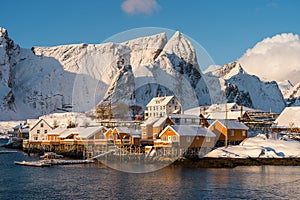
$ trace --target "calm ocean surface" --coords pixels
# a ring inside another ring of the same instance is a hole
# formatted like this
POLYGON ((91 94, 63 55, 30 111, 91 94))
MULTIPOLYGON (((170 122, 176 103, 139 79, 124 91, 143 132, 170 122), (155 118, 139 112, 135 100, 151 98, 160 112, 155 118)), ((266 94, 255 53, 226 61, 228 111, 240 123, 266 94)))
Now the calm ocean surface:
POLYGON ((232 169, 191 169, 175 167, 168 167, 154 172, 142 174, 133 174, 121 172, 111 169, 99 164, 54 166, 49 168, 39 168, 14 165, 14 161, 33 160, 37 160, 37 157, 29 157, 21 151, 14 154, 0 154, 0 200, 9 199, 267 199, 300 199, 300 167, 278 167, 273 166, 253 167, 239 167, 232 169))

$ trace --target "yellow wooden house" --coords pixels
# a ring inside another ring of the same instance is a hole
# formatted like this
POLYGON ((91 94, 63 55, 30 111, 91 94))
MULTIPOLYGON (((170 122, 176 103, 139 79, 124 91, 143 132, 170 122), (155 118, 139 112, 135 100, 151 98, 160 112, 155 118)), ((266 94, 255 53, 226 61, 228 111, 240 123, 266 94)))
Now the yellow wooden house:
POLYGON ((233 120, 216 120, 208 127, 214 134, 215 132, 218 141, 216 146, 222 146, 226 144, 225 139, 226 141, 226 134, 227 136, 227 144, 231 144, 234 145, 238 144, 248 137, 248 132, 249 128, 241 122, 240 122, 233 120))
POLYGON ((208 129, 204 127, 197 126, 183 125, 171 125, 173 126, 168 125, 159 135, 158 139, 154 140, 154 147, 158 148, 161 147, 165 147, 186 148, 197 148, 210 147, 214 147, 216 135, 208 129))

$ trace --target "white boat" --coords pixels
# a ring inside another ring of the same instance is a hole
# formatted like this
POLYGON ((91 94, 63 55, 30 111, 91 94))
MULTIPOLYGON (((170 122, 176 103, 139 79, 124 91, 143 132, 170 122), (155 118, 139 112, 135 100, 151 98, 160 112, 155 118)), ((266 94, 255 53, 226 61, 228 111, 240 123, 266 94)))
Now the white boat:
POLYGON ((17 165, 31 166, 38 167, 50 167, 51 165, 50 163, 38 161, 30 161, 32 162, 24 161, 20 162, 18 161, 13 162, 17 165))
POLYGON ((45 152, 43 156, 41 156, 39 157, 46 159, 44 160, 50 159, 63 158, 63 155, 60 155, 53 152, 45 152))

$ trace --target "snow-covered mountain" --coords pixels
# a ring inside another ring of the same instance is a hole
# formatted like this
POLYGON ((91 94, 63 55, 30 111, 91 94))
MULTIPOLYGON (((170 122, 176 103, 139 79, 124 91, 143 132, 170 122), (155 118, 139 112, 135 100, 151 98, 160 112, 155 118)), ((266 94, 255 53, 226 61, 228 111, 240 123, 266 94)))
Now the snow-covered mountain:
POLYGON ((170 39, 163 33, 135 39, 120 43, 90 44, 80 44, 49 47, 34 47, 30 49, 21 48, 10 39, 5 28, 0 28, 0 120, 16 120, 37 117, 41 115, 68 110, 73 106, 73 111, 89 111, 102 103, 107 104, 112 104, 112 108, 130 113, 129 108, 134 108, 140 112, 145 109, 146 104, 156 95, 176 95, 185 109, 213 103, 234 102, 250 107, 279 112, 284 108, 285 103, 276 83, 272 82, 263 82, 258 77, 247 74, 239 64, 235 62, 221 67, 216 67, 203 75, 199 69, 196 53, 192 44, 182 33, 176 32, 170 39))
POLYGON ((277 82, 280 90, 281 90, 283 97, 286 99, 290 97, 291 90, 292 90, 294 86, 289 80, 284 80, 286 81, 277 82))
POLYGON ((52 47, 35 47, 31 49, 24 49, 15 44, 8 36, 7 31, 2 28, 1 33, 0 59, 1 103, 1 120, 32 118, 45 114, 67 109, 72 105, 74 111, 86 111, 91 109, 105 98, 131 104, 136 104, 144 108, 151 98, 159 94, 175 94, 181 101, 184 108, 191 108, 199 104, 204 105, 210 104, 209 93, 199 69, 195 51, 191 43, 181 33, 177 32, 168 40, 165 33, 139 38, 122 43, 86 44, 67 45, 52 47), (124 70, 124 66, 130 66, 130 69, 124 70), (120 78, 126 72, 128 76, 120 78), (127 85, 128 81, 132 84, 127 85), (130 89, 131 93, 127 93, 130 89))
POLYGON ((287 91, 287 93, 285 97, 287 102, 288 106, 300 106, 300 81, 299 83, 295 85, 287 91))
POLYGON ((281 112, 285 106, 285 102, 276 82, 263 82, 256 76, 247 74, 240 64, 236 62, 234 62, 225 65, 221 68, 211 72, 206 73, 205 76, 210 93, 211 91, 211 96, 213 103, 226 102, 236 102, 245 106, 253 108, 260 109, 266 111, 281 112))

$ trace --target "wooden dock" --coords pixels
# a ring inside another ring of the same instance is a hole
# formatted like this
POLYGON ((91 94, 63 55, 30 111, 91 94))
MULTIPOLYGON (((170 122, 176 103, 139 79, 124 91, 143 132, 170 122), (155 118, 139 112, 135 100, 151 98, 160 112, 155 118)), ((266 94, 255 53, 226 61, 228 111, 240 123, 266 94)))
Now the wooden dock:
POLYGON ((94 161, 92 160, 71 160, 53 159, 48 159, 48 160, 30 161, 23 161, 21 162, 17 161, 13 162, 17 165, 29 166, 38 167, 48 167, 56 165, 64 165, 79 164, 83 164, 94 163, 94 161))

